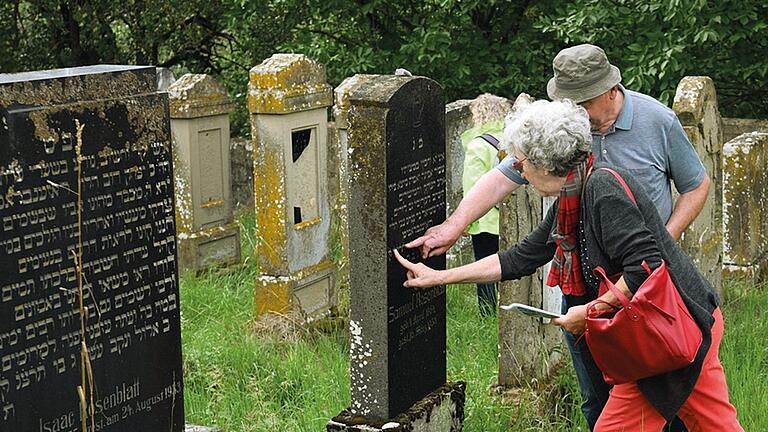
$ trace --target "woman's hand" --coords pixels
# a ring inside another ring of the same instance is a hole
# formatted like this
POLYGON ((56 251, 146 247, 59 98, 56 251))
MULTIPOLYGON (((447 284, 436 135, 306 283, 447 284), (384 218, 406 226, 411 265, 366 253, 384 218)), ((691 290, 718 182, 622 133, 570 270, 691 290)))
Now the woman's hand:
POLYGON ((577 336, 583 334, 585 329, 587 309, 587 305, 581 305, 569 308, 566 314, 561 318, 555 318, 551 320, 552 324, 562 327, 569 332, 577 336))
POLYGON ((420 288, 427 288, 438 285, 444 284, 441 277, 442 272, 431 268, 422 263, 413 263, 402 257, 396 249, 393 249, 393 253, 395 257, 399 262, 407 271, 407 281, 403 284, 405 287, 420 288))

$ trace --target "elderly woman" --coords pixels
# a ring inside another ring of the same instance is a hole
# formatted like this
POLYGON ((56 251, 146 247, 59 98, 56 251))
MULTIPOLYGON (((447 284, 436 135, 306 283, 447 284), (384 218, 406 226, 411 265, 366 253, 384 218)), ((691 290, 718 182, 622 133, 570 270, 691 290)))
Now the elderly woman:
MULTIPOLYGON (((554 258, 547 284, 561 286, 568 309, 564 317, 552 321, 577 336, 584 333, 588 303, 597 298, 599 282, 592 270, 599 265, 609 274, 623 274, 615 285, 630 298, 649 275, 641 264, 645 261, 653 268, 659 267, 664 260, 683 300, 704 338, 694 362, 682 369, 614 386, 596 426, 595 431, 660 431, 666 422, 678 415, 691 431, 743 431, 737 420, 735 408, 730 404, 723 370, 718 357, 718 350, 723 334, 723 322, 716 293, 669 234, 653 204, 641 187, 622 169, 614 168, 624 179, 636 199, 634 203, 616 177, 592 164, 590 126, 584 109, 566 100, 557 102, 539 101, 523 107, 506 120, 505 141, 518 161, 515 168, 543 196, 560 196, 541 224, 520 243, 507 250, 465 266, 441 271, 407 261, 395 250, 395 256, 407 270, 408 276, 405 286, 417 288, 451 283, 484 282, 513 279, 532 274, 538 268, 554 258)), ((582 339, 572 353, 574 360, 582 361, 596 369, 589 375, 602 379, 582 339)), ((599 298, 618 307, 622 303, 609 291, 599 298)), ((609 305, 593 301, 594 307, 610 309, 609 305)))

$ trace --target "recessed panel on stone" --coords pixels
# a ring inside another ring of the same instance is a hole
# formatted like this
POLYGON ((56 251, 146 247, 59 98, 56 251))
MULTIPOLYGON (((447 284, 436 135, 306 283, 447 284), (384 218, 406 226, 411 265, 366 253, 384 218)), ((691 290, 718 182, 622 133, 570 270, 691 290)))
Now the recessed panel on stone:
POLYGON ((319 216, 319 205, 320 201, 318 184, 320 180, 319 175, 319 168, 317 134, 317 128, 311 127, 291 131, 291 164, 287 171, 289 175, 289 180, 287 184, 287 197, 289 205, 294 208, 294 216, 293 221, 294 225, 310 221, 316 221, 319 216))
POLYGON ((4 255, 0 262, 0 431, 51 431, 72 432, 81 430, 81 400, 78 394, 84 364, 81 360, 82 344, 86 343, 94 392, 85 391, 89 422, 99 431, 181 431, 184 423, 173 188, 167 97, 154 92, 155 68, 103 66, 0 76, 0 249, 4 255), (77 257, 82 257, 82 292, 79 284, 77 257), (82 156, 78 162, 76 155, 79 146, 82 156))

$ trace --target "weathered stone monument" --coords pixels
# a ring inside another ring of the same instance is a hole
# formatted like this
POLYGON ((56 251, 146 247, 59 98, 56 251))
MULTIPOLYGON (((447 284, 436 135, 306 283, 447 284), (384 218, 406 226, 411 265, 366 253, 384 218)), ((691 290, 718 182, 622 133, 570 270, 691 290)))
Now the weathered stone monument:
MULTIPOLYGON (((403 249, 403 245, 445 218, 445 165, 444 106, 442 90, 434 81, 421 77, 358 75, 347 91, 350 106, 348 140, 350 155, 349 214, 351 310, 350 317, 351 345, 350 349, 352 406, 328 423, 327 431, 376 430, 387 429, 421 431, 459 431, 463 420, 464 383, 446 383, 445 287, 441 286, 422 290, 404 288, 406 273, 390 251, 397 248, 410 260, 420 260, 418 252, 403 249)), ((427 264, 436 268, 445 268, 445 257, 434 257, 427 260, 427 264)))
MULTIPOLYGON (((548 378, 562 357, 560 346, 563 339, 558 328, 549 324, 549 320, 530 317, 521 314, 502 311, 499 315, 499 342, 498 385, 502 387, 514 387, 525 386, 535 381, 548 378)), ((500 250, 508 249, 519 242, 538 226, 548 208, 553 204, 554 199, 544 199, 531 187, 520 187, 502 203, 500 214, 500 250)), ((549 263, 530 276, 515 280, 501 282, 499 288, 499 304, 522 303, 560 313, 560 304, 562 297, 559 287, 549 287, 544 283, 549 268, 549 263)), ((516 98, 513 110, 521 104, 525 104, 535 101, 529 95, 522 93, 516 98)))
POLYGON ((180 271, 200 271, 215 266, 224 266, 240 262, 240 245, 239 226, 234 222, 230 180, 229 125, 228 114, 234 110, 234 104, 230 101, 225 88, 211 77, 203 74, 184 74, 168 88, 170 103, 171 129, 173 138, 176 205, 176 222, 180 271))
POLYGON ((259 268, 261 274, 256 285, 256 313, 299 311, 310 319, 326 313, 335 303, 334 266, 329 255, 330 209, 328 194, 327 149, 327 111, 332 102, 332 89, 326 82, 325 67, 302 55, 276 54, 250 70, 248 103, 251 119, 255 163, 254 172, 259 268))
POLYGON ((723 212, 723 275, 742 277, 753 279, 764 279, 768 271, 768 215, 765 211, 768 207, 768 183, 764 172, 768 164, 768 132, 754 132, 741 135, 726 143, 723 148, 723 188, 722 192, 723 212))
POLYGON ((0 75, 0 249, 4 253, 0 265, 0 431, 79 431, 93 428, 100 431, 180 431, 184 426, 172 163, 167 96, 156 92, 155 67, 105 65, 15 74, 0 75))
POLYGON ((711 78, 699 76, 687 76, 682 79, 677 87, 673 108, 690 140, 703 163, 711 182, 707 198, 699 215, 687 228, 680 241, 682 247, 718 292, 722 292, 721 274, 722 270, 722 153, 723 141, 722 122, 718 108, 715 87, 711 78))
MULTIPOLYGON (((502 311, 499 316, 499 346, 498 385, 502 387, 516 387, 528 385, 535 381, 547 378, 562 357, 559 348, 562 337, 558 328, 539 318, 525 316, 521 314, 502 311)), ((520 187, 502 203, 500 221, 500 250, 508 249, 528 235, 542 220, 544 208, 543 199, 530 187, 520 187)), ((545 287, 546 269, 542 268, 532 275, 520 279, 501 282, 499 289, 499 304, 521 303, 552 310, 552 301, 545 300, 547 295, 556 298, 560 295, 556 292, 549 292, 560 288, 545 287)))

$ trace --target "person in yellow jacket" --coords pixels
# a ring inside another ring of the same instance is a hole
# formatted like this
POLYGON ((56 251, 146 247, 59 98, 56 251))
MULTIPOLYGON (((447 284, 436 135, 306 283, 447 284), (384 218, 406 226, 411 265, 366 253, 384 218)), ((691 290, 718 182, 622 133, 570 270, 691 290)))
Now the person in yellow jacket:
MULTIPOLYGON (((467 130, 461 136, 462 145, 465 153, 462 180, 463 190, 465 195, 485 173, 496 167, 499 161, 498 141, 502 135, 504 123, 502 119, 497 119, 467 130)), ((499 230, 499 211, 497 207, 492 207, 487 213, 469 225, 466 232, 471 236, 475 261, 498 252, 499 230)), ((490 316, 495 315, 497 304, 497 287, 495 283, 477 283, 477 292, 479 308, 481 316, 490 316)))

